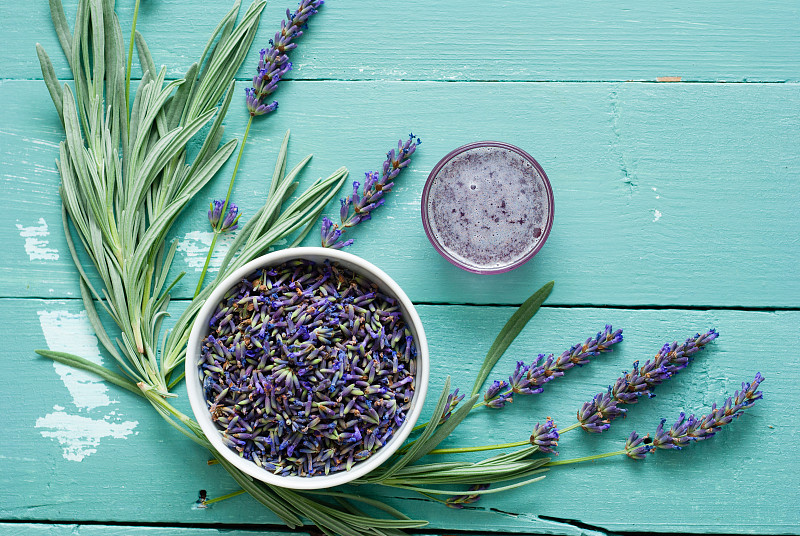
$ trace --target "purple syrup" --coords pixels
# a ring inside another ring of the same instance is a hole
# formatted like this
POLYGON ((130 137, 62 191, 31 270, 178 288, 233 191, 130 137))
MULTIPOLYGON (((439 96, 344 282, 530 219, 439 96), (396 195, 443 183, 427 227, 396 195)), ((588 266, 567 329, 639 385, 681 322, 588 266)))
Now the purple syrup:
POLYGON ((482 272, 502 271, 518 266, 535 253, 546 239, 551 223, 552 198, 549 183, 531 159, 505 145, 472 147, 457 154, 447 161, 431 179, 425 208, 431 236, 445 255, 468 270, 482 272))

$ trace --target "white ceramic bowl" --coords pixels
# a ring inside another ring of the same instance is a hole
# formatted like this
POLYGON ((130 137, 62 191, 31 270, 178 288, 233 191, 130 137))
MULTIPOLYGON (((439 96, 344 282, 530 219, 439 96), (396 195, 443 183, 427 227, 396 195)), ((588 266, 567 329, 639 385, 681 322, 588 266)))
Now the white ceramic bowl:
POLYGON ((401 445, 410 434, 422 410, 429 380, 429 356, 427 344, 421 321, 412 303, 399 286, 384 272, 372 264, 350 253, 320 247, 289 248, 267 254, 248 263, 233 273, 216 287, 198 313, 189 338, 185 366, 185 374, 189 400, 194 414, 203 431, 219 455, 250 476, 266 483, 299 490, 318 489, 340 485, 365 475, 385 462, 401 445), (353 465, 351 470, 310 477, 276 475, 241 457, 223 443, 220 433, 211 419, 203 393, 197 365, 202 341, 209 333, 208 323, 216 307, 226 292, 243 278, 263 267, 274 266, 296 259, 304 259, 320 263, 327 259, 364 276, 376 284, 383 293, 398 300, 404 319, 414 338, 417 351, 417 361, 414 396, 404 422, 387 443, 367 459, 353 465))

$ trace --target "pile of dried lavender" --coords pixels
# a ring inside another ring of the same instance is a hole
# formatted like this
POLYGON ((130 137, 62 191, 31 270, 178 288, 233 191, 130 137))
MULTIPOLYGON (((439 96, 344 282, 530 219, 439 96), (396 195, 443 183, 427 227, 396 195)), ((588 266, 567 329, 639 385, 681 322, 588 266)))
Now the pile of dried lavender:
POLYGON ((257 271, 226 293, 209 322, 210 332, 203 342, 199 364, 207 406, 226 444, 245 458, 278 475, 312 476, 350 469, 354 463, 366 459, 387 442, 404 421, 413 397, 415 384, 416 350, 412 335, 405 325, 397 300, 379 292, 375 284, 337 264, 297 260, 257 271))

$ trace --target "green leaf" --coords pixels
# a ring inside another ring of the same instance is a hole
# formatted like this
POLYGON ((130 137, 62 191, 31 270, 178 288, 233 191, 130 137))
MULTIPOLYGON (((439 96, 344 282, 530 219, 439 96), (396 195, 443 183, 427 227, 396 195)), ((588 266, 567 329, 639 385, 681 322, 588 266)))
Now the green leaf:
POLYGON ((42 46, 37 42, 36 49, 44 81, 55 106, 60 119, 63 125, 64 121, 62 108, 63 94, 60 83, 55 73, 51 60, 42 46))
POLYGON ((463 403, 445 422, 437 427, 435 431, 427 440, 423 441, 420 438, 415 445, 416 449, 410 451, 403 457, 409 457, 409 463, 413 463, 423 457, 451 434, 470 412, 478 399, 480 395, 474 395, 463 403))
MULTIPOLYGON (((472 495, 484 495, 497 493, 506 491, 527 485, 539 481, 543 480, 545 475, 502 487, 485 489, 466 492, 458 490, 441 490, 433 488, 427 488, 415 486, 403 485, 397 485, 383 484, 388 486, 402 489, 435 495, 461 495, 465 493, 472 495)), ((542 469, 539 471, 547 471, 547 469, 542 469)), ((481 479, 476 475, 477 480, 481 479)))
POLYGON ((488 376, 496 363, 521 331, 538 310, 553 289, 554 281, 550 281, 538 290, 525 301, 506 323, 491 346, 479 371, 471 394, 475 395, 479 393, 488 376))
POLYGON ((132 392, 140 396, 144 396, 142 392, 135 383, 120 375, 104 367, 76 355, 67 353, 41 349, 38 349, 34 351, 40 355, 66 365, 93 373, 109 382, 132 392))
POLYGON ((428 424, 421 435, 405 454, 401 455, 397 461, 380 475, 375 481, 382 482, 390 478, 401 469, 415 460, 419 458, 418 454, 423 451, 427 442, 434 434, 439 423, 447 408, 447 400, 450 393, 450 376, 447 376, 444 387, 428 424))
POLYGON ((60 0, 49 0, 51 16, 56 32, 58 38, 67 60, 72 68, 72 37, 70 33, 64 10, 60 0))

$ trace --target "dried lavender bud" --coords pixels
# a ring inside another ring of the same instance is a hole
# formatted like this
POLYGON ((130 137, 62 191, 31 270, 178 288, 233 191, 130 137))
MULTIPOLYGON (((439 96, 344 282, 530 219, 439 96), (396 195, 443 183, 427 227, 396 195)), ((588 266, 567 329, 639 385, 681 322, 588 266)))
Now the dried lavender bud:
POLYGON ((641 368, 638 361, 633 363, 633 370, 618 378, 607 394, 601 393, 595 396, 592 401, 585 403, 578 413, 578 418, 584 431, 601 432, 609 427, 612 420, 621 415, 625 415, 627 410, 619 408, 618 405, 636 403, 641 396, 653 397, 652 389, 686 367, 691 361, 691 357, 709 343, 718 337, 716 330, 712 329, 703 334, 697 334, 679 346, 676 342, 665 344, 652 360, 648 360, 641 368), (599 426, 600 422, 609 426, 599 426))
POLYGON ((531 445, 537 446, 539 451, 549 453, 555 453, 554 449, 552 448, 558 445, 559 434, 556 428, 556 425, 552 419, 548 417, 544 425, 538 423, 534 429, 530 438, 531 445))
POLYGON ((513 394, 537 394, 543 392, 543 385, 559 376, 563 376, 564 372, 577 365, 582 366, 590 362, 588 358, 612 351, 612 346, 623 340, 621 329, 614 332, 611 325, 606 325, 603 331, 597 333, 595 337, 589 338, 582 344, 576 344, 556 358, 551 353, 548 357, 541 353, 531 365, 527 365, 522 361, 518 361, 514 372, 509 378, 508 382, 501 382, 495 381, 485 394, 484 399, 489 407, 500 408, 504 407, 506 401, 511 402, 513 394), (494 403, 497 396, 504 399, 494 403), (508 391, 502 392, 506 387, 510 387, 508 391))
POLYGON ((310 476, 351 469, 352 465, 366 459, 386 443, 405 420, 415 389, 416 347, 395 299, 381 293, 374 284, 340 265, 299 260, 256 271, 227 292, 209 321, 210 334, 204 339, 198 364, 209 411, 226 444, 241 456, 278 475, 310 476))

